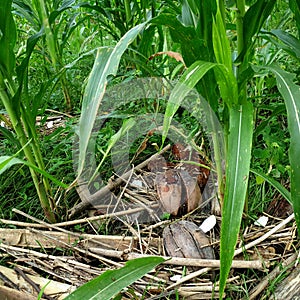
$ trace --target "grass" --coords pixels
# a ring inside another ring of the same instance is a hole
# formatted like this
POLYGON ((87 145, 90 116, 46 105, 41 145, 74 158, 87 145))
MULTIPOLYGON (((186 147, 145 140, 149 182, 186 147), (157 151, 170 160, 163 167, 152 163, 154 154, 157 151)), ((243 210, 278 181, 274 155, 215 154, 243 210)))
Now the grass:
MULTIPOLYGON (((278 92, 274 77, 267 75, 253 79, 246 87, 255 108, 255 124, 251 167, 270 175, 283 185, 289 187, 290 166, 287 154, 290 140, 284 103, 278 92)), ((94 54, 87 55, 65 71, 73 106, 71 113, 75 118, 64 118, 64 125, 49 133, 39 133, 41 140, 40 145, 47 172, 67 184, 71 184, 76 176, 74 170, 72 153, 75 125, 79 118, 84 88, 94 60, 94 54)), ((45 219, 33 183, 29 180, 30 174, 26 167, 17 165, 6 171, 0 178, 0 205, 1 219, 26 220, 10 211, 14 207, 40 219, 45 219)), ((141 76, 160 76, 164 73, 169 80, 181 74, 182 67, 176 61, 166 56, 159 56, 150 61, 145 55, 157 50, 152 44, 143 55, 138 52, 136 43, 124 56, 116 77, 110 79, 108 85, 112 87, 119 83, 125 83, 141 76)), ((41 41, 36 47, 31 57, 28 76, 30 96, 37 94, 42 83, 49 81, 49 88, 43 96, 37 99, 41 116, 48 114, 44 109, 65 110, 63 94, 59 85, 55 83, 55 72, 49 61, 46 45, 41 41)), ((130 116, 138 116, 146 114, 164 114, 167 103, 153 99, 139 99, 124 105, 120 104, 118 108, 111 117, 106 119, 98 133, 96 146, 97 152, 96 161, 100 163, 110 138, 121 128, 122 122, 130 116)), ((64 50, 64 65, 71 64, 83 54, 93 50, 100 45, 114 45, 117 41, 112 39, 111 35, 100 35, 101 28, 95 25, 98 15, 91 14, 92 18, 83 22, 81 27, 77 27, 64 50)), ((245 209, 246 217, 242 221, 241 232, 267 210, 274 198, 281 202, 280 196, 268 183, 251 174, 249 184, 247 202, 245 209)), ((276 58, 279 63, 284 66, 286 70, 297 74, 297 81, 299 85, 299 62, 287 55, 260 36, 254 62, 260 64, 267 63, 276 58)), ((246 297, 254 282, 264 274, 250 270, 235 273, 241 277, 237 284, 228 285, 227 295, 233 299, 246 297)), ((279 27, 296 35, 294 21, 290 17, 286 18, 288 9, 286 1, 277 1, 275 11, 266 24, 265 30, 279 27)), ((57 205, 58 220, 66 219, 67 211, 80 200, 74 189, 67 192, 52 184, 52 194, 57 205)), ((174 119, 185 128, 188 136, 193 136, 203 130, 193 115, 185 110, 179 110, 174 119)), ((18 25, 17 61, 20 62, 24 55, 25 42, 32 30, 31 25, 21 17, 15 17, 18 25)), ((154 134, 148 140, 146 149, 139 154, 134 164, 141 162, 154 153, 162 146, 160 135, 154 134)), ((18 149, 13 133, 8 140, 0 135, 0 155, 13 155, 18 149)), ((101 224, 99 233, 108 234, 122 234, 122 223, 111 222, 101 224)), ((134 157, 145 138, 147 132, 144 132, 134 140, 128 132, 127 139, 132 141, 129 151, 129 158, 134 157)), ((111 154, 109 154, 100 171, 101 179, 108 180, 115 172, 111 164, 111 154)), ((204 141, 204 147, 209 156, 210 147, 205 136, 199 134, 194 141, 199 145, 204 141)), ((165 47, 170 46, 171 50, 180 51, 179 43, 173 43, 170 36, 166 35, 165 47)), ((283 273, 271 283, 264 297, 270 297, 273 287, 286 275, 283 273)), ((73 230, 89 232, 90 226, 78 226, 73 230)), ((229 9, 226 16, 231 24, 235 21, 229 9)), ((219 112, 225 122, 227 117, 220 105, 219 112)), ((232 46, 237 42, 233 39, 232 46)))
MULTIPOLYGON (((279 177, 283 181, 288 181, 287 160, 286 153, 288 145, 286 139, 287 130, 285 125, 286 121, 284 115, 269 118, 277 103, 271 101, 258 109, 266 111, 257 121, 257 125, 266 122, 266 127, 262 129, 256 139, 252 163, 254 168, 258 168, 266 172, 270 169, 270 160, 264 158, 273 155, 272 169, 270 173, 274 178, 279 177), (280 125, 282 130, 277 130, 280 125)), ((26 221, 25 219, 11 213, 12 207, 25 211, 30 215, 43 219, 43 213, 35 193, 34 186, 28 179, 29 173, 27 168, 17 166, 8 170, 0 179, 0 188, 1 218, 26 221)), ((67 119, 64 127, 59 127, 49 134, 41 134, 42 148, 47 170, 57 178, 61 178, 66 183, 71 183, 75 175, 73 170, 72 159, 72 153, 74 126, 77 118, 73 119, 67 119)), ((278 194, 265 182, 258 183, 254 175, 250 177, 247 217, 244 221, 241 230, 253 222, 265 211, 269 204, 278 194)), ((262 277, 264 273, 249 270, 240 273, 236 271, 235 276, 240 276, 240 280, 233 284, 228 286, 227 293, 227 299, 238 299, 246 297, 256 280, 262 277)), ((109 118, 99 132, 97 147, 99 151, 99 161, 101 156, 101 152, 105 151, 108 140, 118 129, 122 122, 122 118, 109 118)), ((146 100, 132 103, 125 109, 121 105, 117 115, 124 116, 158 111, 153 101, 146 100)), ((55 189, 53 191, 59 203, 60 220, 65 218, 68 209, 80 200, 74 191, 66 194, 63 190, 55 189)), ((115 221, 103 222, 99 230, 99 234, 123 234, 122 224, 115 221)), ((188 131, 197 128, 194 118, 185 112, 176 114, 176 120, 185 125, 188 131)), ((136 163, 143 160, 155 152, 155 148, 150 144, 160 143, 160 135, 155 135, 150 138, 147 147, 141 154, 136 163)), ((103 178, 107 179, 114 173, 111 168, 109 156, 101 171, 103 178)), ((4 141, 1 148, 2 154, 12 154, 15 150, 15 144, 4 141)), ((144 138, 142 135, 130 148, 130 157, 134 155, 144 138)), ((273 281, 265 294, 267 298, 272 293, 273 285, 285 277, 283 273, 278 279, 273 281)), ((78 226, 73 229, 79 232, 90 232, 90 226, 78 226)), ((159 105, 158 110, 163 112, 164 107, 159 105)))

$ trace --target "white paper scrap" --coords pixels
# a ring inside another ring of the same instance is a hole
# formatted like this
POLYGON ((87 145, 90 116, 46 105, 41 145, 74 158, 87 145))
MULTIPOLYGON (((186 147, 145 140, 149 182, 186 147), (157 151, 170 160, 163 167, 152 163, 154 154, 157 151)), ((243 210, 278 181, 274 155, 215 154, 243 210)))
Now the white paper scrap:
POLYGON ((46 125, 48 129, 53 128, 54 124, 54 122, 52 121, 50 121, 46 123, 46 125))
POLYGON ((171 277, 170 276, 170 280, 175 282, 179 281, 182 277, 181 275, 175 275, 171 277))
POLYGON ((268 217, 264 216, 261 216, 261 217, 257 219, 254 223, 254 225, 264 227, 266 226, 268 221, 268 217))
POLYGON ((132 185, 135 186, 139 187, 143 187, 143 182, 141 180, 133 179, 131 182, 132 185))
POLYGON ((206 233, 210 231, 216 224, 216 217, 213 215, 210 216, 204 220, 202 224, 198 227, 205 233, 206 233))

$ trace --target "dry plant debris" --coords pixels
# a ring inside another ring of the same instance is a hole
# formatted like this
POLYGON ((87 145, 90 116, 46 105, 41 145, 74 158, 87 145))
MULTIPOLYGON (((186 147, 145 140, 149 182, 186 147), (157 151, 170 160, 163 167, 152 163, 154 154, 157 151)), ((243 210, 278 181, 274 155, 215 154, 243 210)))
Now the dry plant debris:
MULTIPOLYGON (((210 205, 211 198, 201 199, 201 205, 194 210, 186 211, 180 216, 176 214, 168 220, 161 220, 156 210, 161 207, 159 195, 153 183, 155 177, 147 168, 148 162, 130 171, 122 177, 110 182, 107 190, 117 189, 116 199, 127 199, 117 211, 112 211, 110 205, 99 205, 90 210, 90 217, 53 224, 46 223, 15 209, 15 212, 31 220, 31 223, 13 221, 0 219, 1 223, 7 227, 0 230, 1 238, 0 251, 6 266, 0 269, 1 284, 0 295, 11 295, 7 299, 35 299, 40 291, 49 282, 44 291, 44 299, 63 299, 66 294, 108 269, 122 267, 125 261, 139 257, 155 255, 163 256, 168 259, 165 263, 135 283, 128 289, 123 291, 122 299, 175 299, 178 295, 180 299, 218 299, 219 236, 221 218, 217 216, 217 224, 206 234, 200 231, 199 226, 211 214, 210 205), (181 235, 189 234, 190 245, 195 244, 196 249, 185 249, 174 235, 169 234, 179 230, 181 235), (152 219, 150 223, 138 223, 133 217, 147 212, 152 219), (113 229, 109 235, 99 235, 99 229, 108 226, 113 229), (86 233, 78 232, 78 225, 84 227, 86 233), (142 185, 136 184, 138 180, 143 181, 142 185), (11 225, 18 229, 10 229, 11 225), (173 247, 175 243, 180 249, 173 247), (131 203, 126 207, 124 203, 131 203)), ((269 225, 265 227, 250 225, 241 233, 228 283, 227 296, 235 295, 234 287, 242 289, 247 286, 247 296, 251 299, 259 299, 272 278, 276 278, 284 265, 293 270, 299 258, 299 245, 296 238, 296 229, 292 214, 284 219, 269 215, 269 225), (251 269, 253 275, 248 275, 246 283, 243 274, 251 269)))

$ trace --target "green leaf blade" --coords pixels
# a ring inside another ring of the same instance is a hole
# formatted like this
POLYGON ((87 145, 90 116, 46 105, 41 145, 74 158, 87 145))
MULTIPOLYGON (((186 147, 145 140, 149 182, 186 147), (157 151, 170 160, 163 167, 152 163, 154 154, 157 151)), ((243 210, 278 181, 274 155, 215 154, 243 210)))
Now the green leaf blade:
POLYGON ((2 74, 4 72, 4 76, 9 78, 13 76, 15 65, 15 59, 14 50, 16 39, 16 28, 11 11, 12 0, 7 0, 3 1, 0 1, 0 65, 2 74))
POLYGON ((164 262, 165 259, 158 257, 146 257, 132 260, 127 262, 125 266, 119 269, 115 270, 108 270, 98 277, 80 287, 66 298, 64 300, 72 300, 83 299, 87 300, 91 299, 98 300, 110 300, 113 296, 119 292, 124 288, 128 286, 149 272, 158 265, 164 262))
POLYGON ((278 43, 279 48, 281 46, 281 48, 293 56, 298 59, 300 59, 300 40, 298 39, 294 36, 290 34, 289 33, 279 29, 273 29, 275 30, 271 30, 271 33, 277 37, 283 44, 283 45, 279 45, 278 43))
POLYGON ((227 37, 223 20, 219 8, 218 10, 215 19, 213 23, 213 44, 214 52, 216 59, 219 64, 223 64, 227 67, 228 71, 232 69, 232 62, 231 51, 229 41, 227 37))
POLYGON ((216 64, 209 62, 197 61, 189 67, 181 78, 178 84, 174 88, 171 93, 167 106, 164 119, 162 137, 164 142, 167 136, 173 117, 180 106, 182 102, 185 97, 196 85, 203 77, 209 70, 216 66, 216 64))
POLYGON ((294 75, 283 70, 275 64, 263 68, 270 70, 275 74, 278 88, 285 102, 287 112, 288 126, 290 137, 289 158, 291 170, 291 189, 291 199, 295 215, 295 218, 298 230, 298 234, 300 235, 299 231, 300 225, 300 184, 299 186, 300 178, 300 163, 299 159, 300 153, 300 105, 299 101, 300 97, 300 87, 294 83, 294 75))
POLYGON ((258 170, 251 169, 250 171, 254 174, 261 177, 267 182, 275 188, 289 203, 292 203, 291 199, 291 195, 289 191, 282 185, 273 178, 269 176, 258 170))
POLYGON ((106 89, 107 81, 107 77, 110 75, 116 75, 119 63, 122 55, 129 45, 137 36, 145 26, 146 22, 136 26, 126 33, 117 44, 114 49, 104 48, 99 48, 92 70, 89 77, 88 82, 83 98, 82 111, 79 123, 79 151, 77 175, 79 177, 84 167, 84 163, 88 146, 98 111, 106 89))
POLYGON ((250 166, 253 128, 253 107, 251 103, 246 102, 241 105, 230 108, 230 124, 228 140, 228 149, 226 171, 226 185, 222 213, 220 256, 221 263, 220 280, 220 293, 222 294, 225 288, 226 282, 230 269, 239 232, 246 195, 248 185, 248 181, 250 166))

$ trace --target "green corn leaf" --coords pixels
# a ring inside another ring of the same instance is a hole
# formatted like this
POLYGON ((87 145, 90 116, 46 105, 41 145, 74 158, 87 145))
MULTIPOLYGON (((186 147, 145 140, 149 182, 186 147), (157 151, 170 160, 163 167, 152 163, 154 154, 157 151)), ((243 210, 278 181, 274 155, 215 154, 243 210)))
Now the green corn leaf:
POLYGON ((253 47, 253 43, 252 38, 259 33, 265 21, 270 15, 274 7, 276 0, 257 0, 247 11, 244 17, 243 24, 243 40, 244 40, 242 52, 239 55, 237 59, 238 62, 243 61, 244 56, 248 53, 252 51, 253 47))
MULTIPOLYGON (((7 78, 13 77, 15 65, 15 61, 14 48, 16 40, 16 29, 14 21, 11 12, 11 7, 12 1, 8 0, 0 1, 0 73, 4 74, 0 78, 3 76, 7 78)), ((4 82, 0 82, 1 86, 4 82)))
POLYGON ((291 10, 294 14, 295 22, 296 20, 296 25, 298 29, 298 33, 300 34, 300 4, 299 0, 289 0, 289 6, 291 10))
POLYGON ((5 171, 14 165, 19 164, 23 164, 27 166, 37 172, 41 174, 52 181, 57 185, 65 189, 69 187, 69 186, 61 182, 54 177, 50 174, 43 170, 30 163, 27 161, 17 158, 13 156, 0 156, 0 175, 5 171))
POLYGON ((258 176, 262 177, 262 178, 276 189, 289 203, 292 203, 291 199, 291 195, 289 191, 282 185, 273 178, 269 176, 258 170, 250 169, 250 172, 258 176))
POLYGON ((71 294, 64 299, 66 300, 76 300, 80 299, 91 300, 89 299, 98 300, 109 300, 124 288, 128 286, 149 272, 154 268, 161 263, 165 261, 162 257, 147 257, 145 258, 140 258, 132 260, 127 262, 125 266, 119 269, 115 270, 108 270, 98 277, 80 287, 75 291, 71 294))
POLYGON ((79 146, 78 169, 78 177, 79 177, 84 167, 84 163, 89 142, 98 111, 100 105, 106 89, 108 75, 116 75, 119 63, 122 55, 129 45, 137 36, 145 26, 147 23, 143 23, 134 27, 126 33, 113 49, 103 47, 98 50, 94 65, 89 77, 86 89, 83 98, 82 111, 79 123, 79 146))
POLYGON ((165 141, 168 132, 174 115, 180 106, 182 102, 186 95, 190 92, 209 70, 214 69, 216 73, 221 95, 226 104, 230 106, 238 101, 237 84, 232 72, 227 69, 224 65, 209 62, 197 61, 192 65, 188 68, 181 78, 179 82, 174 88, 171 93, 166 109, 163 127, 163 141, 165 141))
POLYGON ((181 78, 178 84, 174 88, 171 93, 167 106, 164 119, 162 137, 164 142, 166 138, 174 115, 180 106, 182 102, 186 96, 209 70, 216 66, 216 63, 204 62, 196 62, 188 68, 181 78))
POLYGON ((223 20, 219 9, 218 8, 215 19, 213 23, 213 44, 214 52, 216 59, 216 60, 219 64, 223 64, 227 67, 228 71, 232 69, 232 63, 231 50, 228 38, 227 37, 225 29, 223 20))
POLYGON ((300 105, 299 101, 300 97, 300 87, 294 83, 295 75, 287 72, 283 70, 277 65, 274 64, 263 68, 274 73, 276 77, 278 89, 282 96, 285 102, 287 113, 288 125, 290 136, 289 158, 291 171, 291 201, 293 205, 297 227, 299 230, 300 226, 300 163, 299 159, 300 155, 300 105))
POLYGON ((12 4, 12 6, 14 9, 14 13, 27 20, 33 29, 35 29, 35 31, 39 31, 40 30, 40 26, 38 17, 34 11, 32 5, 32 1, 26 0, 14 0, 12 4))
POLYGON ((230 118, 229 122, 228 151, 226 166, 226 185, 223 205, 221 230, 220 253, 221 266, 220 273, 220 295, 224 291, 226 282, 230 269, 239 232, 247 189, 251 156, 253 125, 253 107, 250 102, 246 102, 241 105, 235 105, 229 109, 229 114, 230 118))
POLYGON ((276 29, 271 31, 271 33, 277 37, 282 43, 283 41, 283 45, 281 45, 277 43, 277 46, 281 48, 293 56, 298 59, 300 59, 300 40, 298 39, 294 36, 284 31, 279 29, 276 29))

